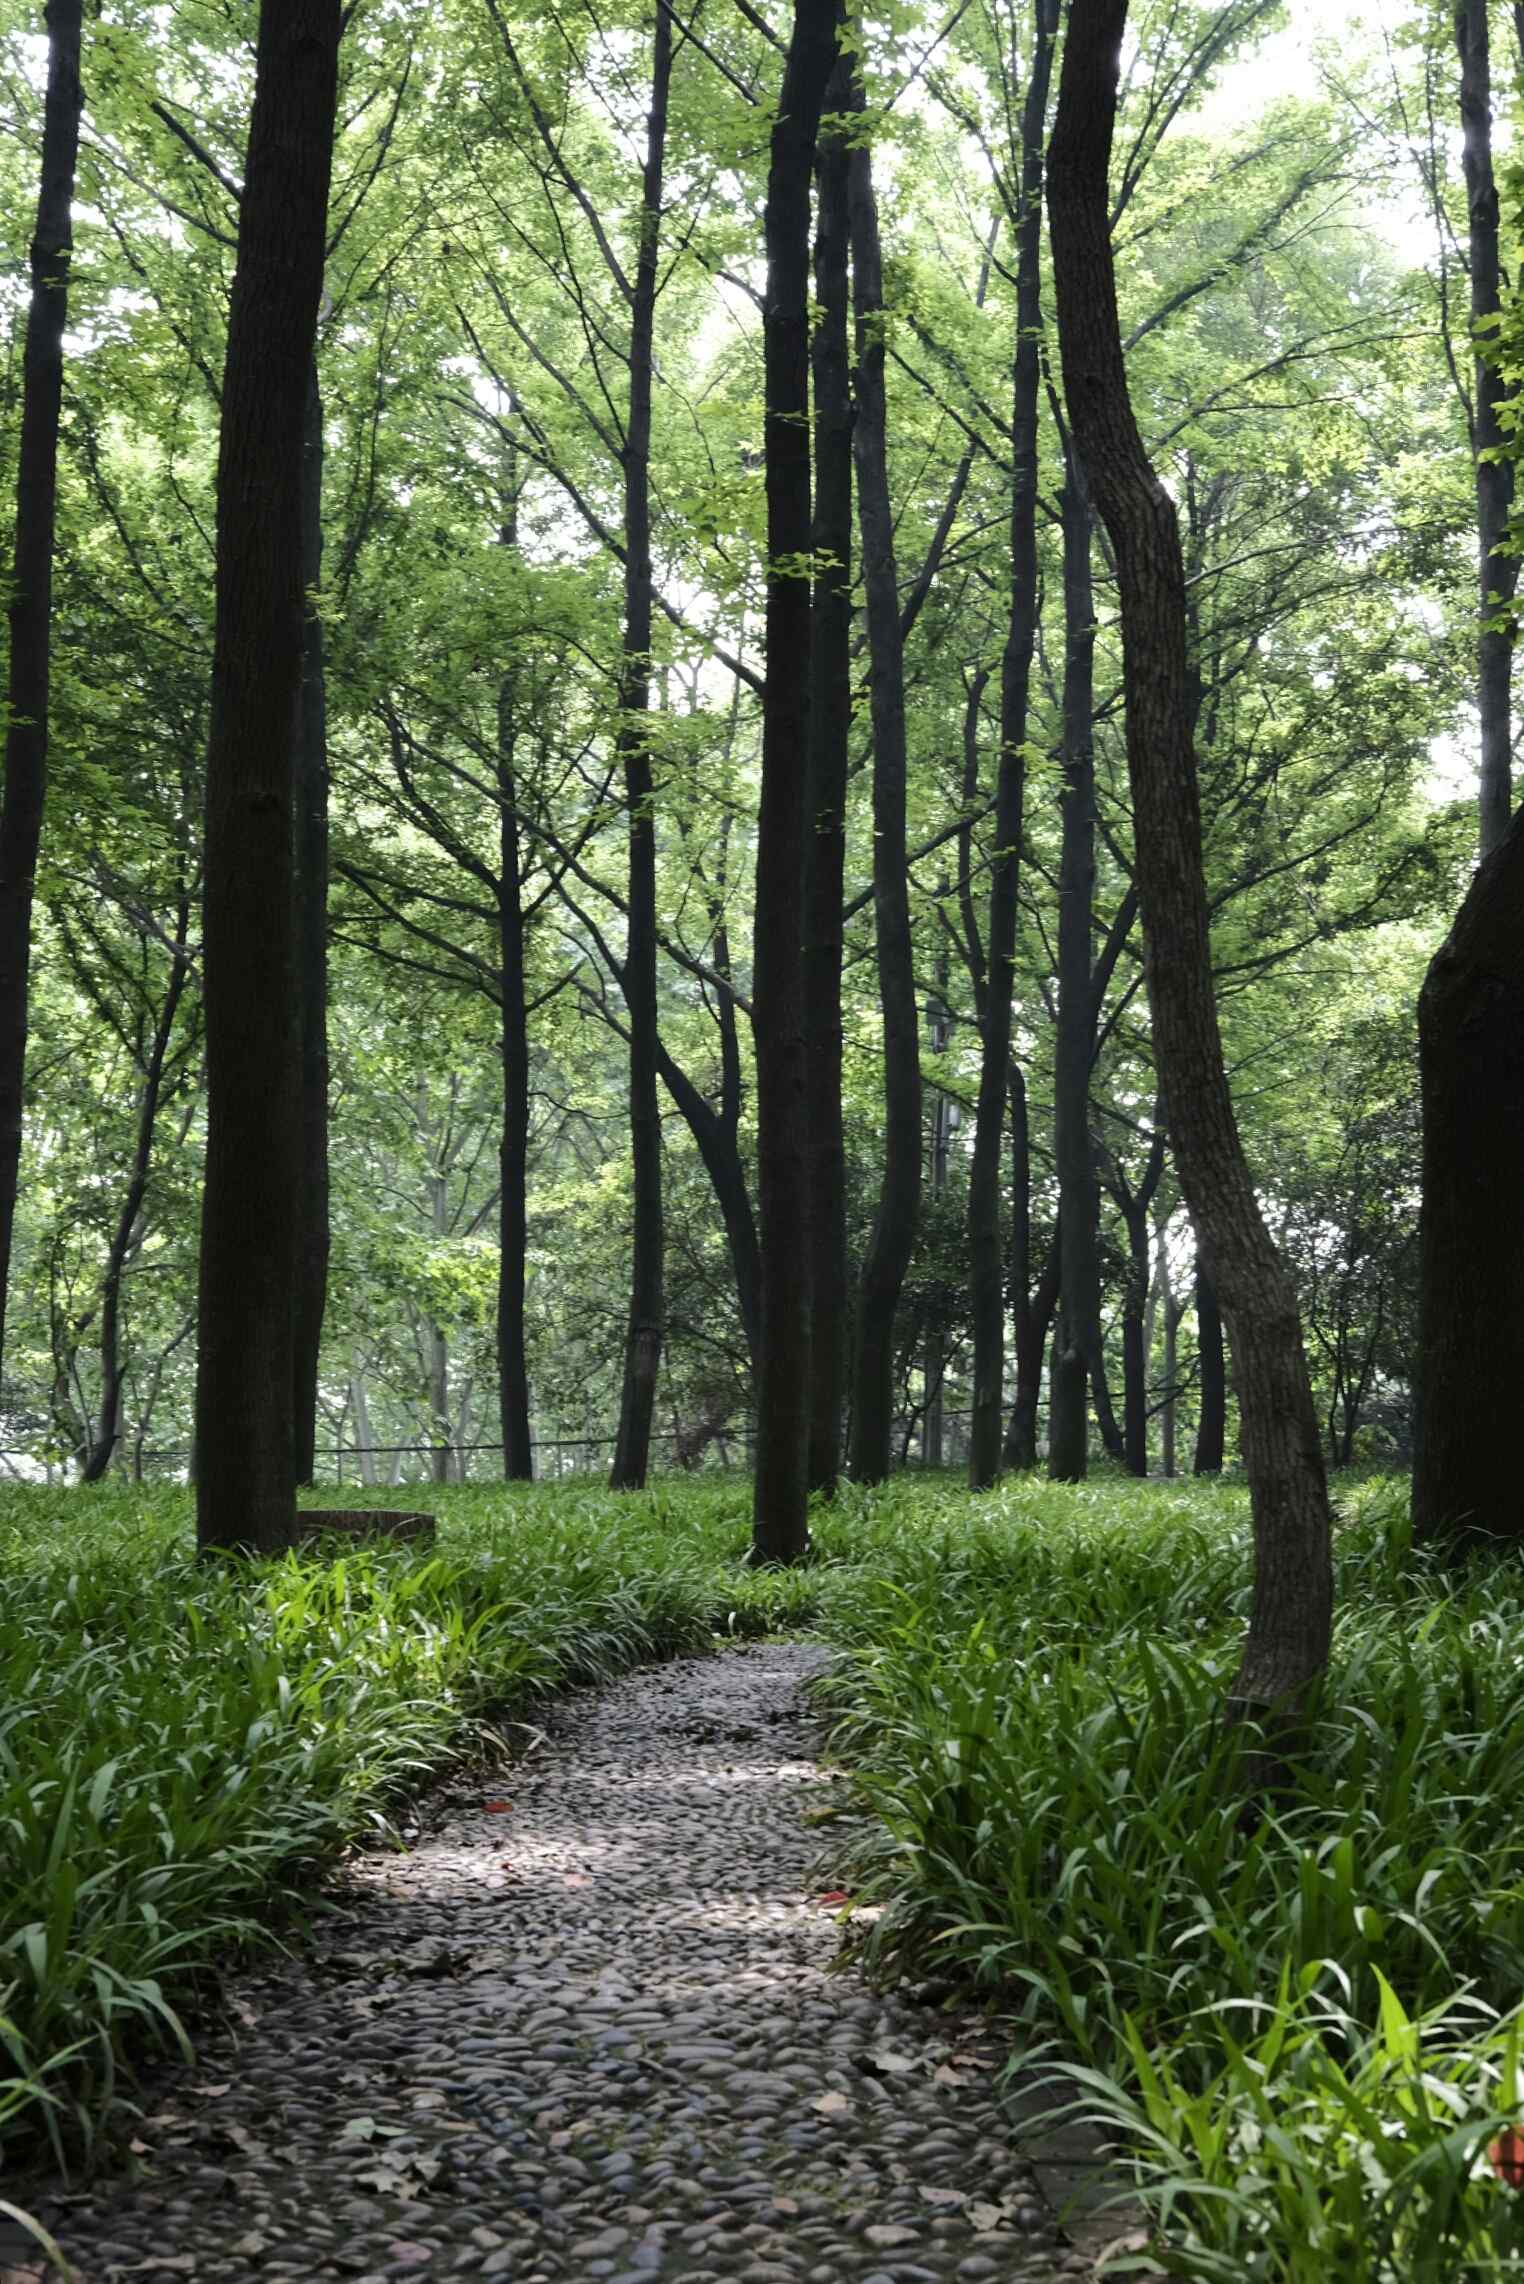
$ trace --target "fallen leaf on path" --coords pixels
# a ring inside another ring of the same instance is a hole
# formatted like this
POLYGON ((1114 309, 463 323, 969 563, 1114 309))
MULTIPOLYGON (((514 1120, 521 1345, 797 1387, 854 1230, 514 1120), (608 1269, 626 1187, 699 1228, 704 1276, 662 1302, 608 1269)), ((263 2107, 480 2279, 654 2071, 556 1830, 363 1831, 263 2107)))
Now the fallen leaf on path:
POLYGON ((506 1813, 512 1811, 513 1803, 505 1798, 496 1800, 490 1800, 484 1803, 484 1812, 491 1814, 506 1813))
POLYGON ((823 1907, 836 1908, 850 1902, 850 1892, 843 1889, 832 1889, 823 1892, 817 1896, 816 1901, 823 1907))
POLYGON ((823 2115, 833 2116, 847 2113, 851 2106, 847 2096, 839 2091, 832 2090, 815 2097, 811 2105, 814 2110, 823 2115))
POLYGON ((940 2208, 950 2208, 963 2205, 966 2201, 966 2192, 959 2190, 925 2185, 921 2185, 919 2191, 921 2198, 930 2205, 940 2208))

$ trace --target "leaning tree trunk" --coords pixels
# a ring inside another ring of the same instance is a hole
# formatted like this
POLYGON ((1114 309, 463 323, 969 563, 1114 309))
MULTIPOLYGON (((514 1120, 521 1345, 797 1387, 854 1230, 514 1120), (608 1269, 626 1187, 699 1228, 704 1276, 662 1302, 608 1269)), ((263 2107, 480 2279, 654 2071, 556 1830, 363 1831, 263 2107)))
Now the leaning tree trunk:
POLYGON ((1019 868, 1022 854, 1030 677, 1037 613, 1038 398, 1040 382, 1042 153, 1058 0, 1036 0, 1035 43, 1021 120, 1021 212, 1017 231, 1016 336, 1012 375, 1012 493, 1010 523, 1011 598, 1001 677, 1001 719, 988 926, 986 1003, 967 1210, 973 1370, 969 1481, 976 1491, 995 1483, 1001 1462, 1004 1383, 1005 1266, 1001 1236, 1000 1165, 1011 1035, 1019 868))
POLYGON ((1180 1181, 1232 1343, 1253 1516, 1255 1559, 1253 1605, 1233 1700, 1247 1709, 1294 1705, 1327 1666, 1332 1614, 1330 1519, 1323 1459, 1291 1279, 1265 1228, 1237 1129, 1223 1056, 1213 982, 1191 707, 1183 563, 1174 503, 1154 473, 1131 409, 1118 320, 1107 183, 1127 0, 1073 0, 1049 168, 1049 205, 1061 358, 1069 418, 1095 503, 1111 537, 1118 582, 1137 873, 1154 1044, 1180 1181))
POLYGON ((80 115, 81 0, 51 0, 46 12, 48 57, 39 194, 30 258, 31 289, 24 348, 13 567, 8 605, 9 639, 4 788, 0 804, 0 1356, 3 1344, 21 1149, 28 1026, 32 911, 45 798, 50 696, 52 585, 64 342, 72 245, 72 215, 80 115))
POLYGON ((620 1415, 611 1478, 614 1489, 638 1489, 645 1484, 664 1315, 664 1244, 658 1051, 656 875, 654 798, 649 711, 653 587, 650 504, 651 407, 655 303, 659 289, 660 224, 672 48, 668 0, 656 0, 651 95, 629 347, 630 389, 624 444, 625 617, 618 739, 628 807, 628 922, 623 978, 630 1028, 630 1109, 633 1204, 631 1298, 620 1415))
MULTIPOLYGON (((1479 621, 1477 656, 1477 695, 1481 743, 1479 787, 1480 847, 1484 857, 1499 844, 1508 827, 1511 810, 1511 669, 1514 639, 1509 607, 1519 579, 1517 558, 1499 553, 1508 531, 1514 487, 1513 460, 1506 454, 1499 410, 1508 392, 1503 376, 1479 349, 1474 362, 1474 400, 1471 419, 1478 549, 1479 621)), ((1495 324, 1501 301, 1499 202, 1493 169, 1488 0, 1458 0, 1453 13, 1460 68, 1460 107, 1468 214, 1468 261, 1472 325, 1480 341, 1495 324)))
POLYGON ((809 694, 800 666, 810 650, 811 587, 799 569, 808 559, 812 522, 809 393, 810 182, 821 109, 836 56, 835 11, 822 0, 796 0, 778 110, 773 124, 764 222, 767 268, 764 314, 765 480, 767 512, 766 670, 754 920, 754 1036, 756 1053, 761 1264, 761 1355, 758 1376, 752 1553, 757 1563, 796 1562, 808 1549, 808 1439, 811 1403, 809 1258, 799 1233, 807 1227, 811 1191, 808 1070, 801 950, 808 790, 809 694))
POLYGON ((294 1359, 293 1456, 296 1482, 311 1483, 315 1467, 319 1367, 331 1241, 328 1148, 327 908, 329 865, 329 801, 324 633, 317 601, 322 565, 323 408, 315 362, 309 376, 304 433, 302 517, 303 521, 304 645, 295 770, 296 946, 300 1034, 301 1175, 298 1208, 294 1359))
POLYGON ((893 1409, 894 1328, 896 1312, 918 1227, 922 1173, 921 1080, 906 841, 907 757, 903 655, 893 516, 888 479, 882 258, 869 148, 860 146, 851 155, 851 226, 857 357, 857 413, 853 434, 870 658, 873 761, 873 879, 878 981, 883 1028, 884 1088, 884 1159, 879 1201, 859 1284, 854 1362, 850 1474, 855 1482, 878 1482, 889 1473, 893 1409))
POLYGON ((201 1547, 272 1551, 288 1545, 294 1529, 293 1410, 297 1198, 301 1164, 294 950, 292 729, 303 667, 303 436, 323 270, 341 22, 340 0, 262 0, 223 388, 218 478, 215 645, 207 770, 203 950, 208 1119, 201 1231, 196 1418, 198 1539, 201 1547))
MULTIPOLYGON (((848 146, 843 133, 822 136, 816 164, 815 325, 811 353, 814 399, 814 507, 812 553, 815 570, 811 624, 808 825, 803 966, 809 1065, 811 1152, 810 1279, 812 1395, 808 1466, 810 1490, 830 1495, 837 1485, 841 1454, 846 1348, 845 1158, 841 1088, 843 1043, 841 997, 846 790, 852 703, 852 433, 848 309, 848 146)), ((853 89, 850 66, 839 62, 826 98, 828 110, 846 110, 853 89)))
POLYGON ((1524 1186, 1520 1165, 1524 1117, 1524 813, 1521 808, 1499 848, 1481 865, 1446 940, 1430 964, 1418 1006, 1423 1135, 1423 1194, 1419 1247, 1419 1405, 1413 1479, 1414 1536, 1458 1548, 1487 1541, 1524 1541, 1524 1491, 1514 1433, 1516 1404, 1524 1376, 1524 1186))
POLYGON ((1091 571, 1091 518, 1080 469, 1072 447, 1067 455, 1062 514, 1066 646, 1063 703, 1063 783, 1058 932, 1058 1002, 1054 1088, 1061 1245, 1058 1331, 1051 1373, 1049 1475, 1060 1482, 1084 1479, 1088 1455, 1087 1385, 1091 1358, 1099 1365, 1100 1325, 1098 1202, 1089 1125, 1090 1077, 1095 1035, 1091 967, 1092 915, 1095 873, 1094 749, 1093 744, 1095 621, 1091 571))
POLYGON ((1210 1278, 1198 1260, 1195 1281, 1195 1300, 1197 1327, 1199 1407, 1193 1469, 1197 1476, 1221 1473, 1225 1456, 1227 1377, 1221 1314, 1210 1278))

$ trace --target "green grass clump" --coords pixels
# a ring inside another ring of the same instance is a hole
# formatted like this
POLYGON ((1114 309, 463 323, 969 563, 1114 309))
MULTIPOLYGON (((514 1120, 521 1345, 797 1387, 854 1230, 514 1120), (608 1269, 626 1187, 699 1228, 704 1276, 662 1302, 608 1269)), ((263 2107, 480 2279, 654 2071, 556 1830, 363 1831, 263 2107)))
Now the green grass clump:
POLYGON ((124 2098, 123 2055, 187 2040, 181 2012, 206 1969, 279 1924, 317 1868, 358 1835, 385 1828, 387 1805, 471 1739, 474 1718, 656 1658, 709 1647, 716 1631, 754 1633, 787 1616, 809 1590, 799 1581, 752 1579, 738 1564, 747 1525, 744 1492, 694 1491, 677 1515, 665 1495, 621 1500, 583 1490, 444 1493, 439 1551, 373 1547, 254 1566, 197 1565, 186 1494, 8 1492, 0 1503, 0 1947, 0 2138, 43 2125, 61 2157, 89 2143, 124 2098))
MULTIPOLYGON (((1524 2112, 1514 2061, 1524 1962, 1524 1579, 1512 1564, 1448 1579, 1406 1550, 1392 1493, 1371 1487, 1339 1536, 1339 1623, 1333 1668, 1304 1753, 1259 1821, 1244 1819, 1242 1757, 1256 1740, 1220 1720, 1246 1614, 1248 1577, 1242 1495, 1103 1484, 1069 1495, 1022 1486, 982 1503, 979 1523, 943 1527, 923 1511, 916 1543, 838 1613, 849 1646, 831 1684, 837 1748, 854 1770, 854 1806, 872 1812, 852 1883, 871 1914, 860 1942, 880 1972, 952 1974, 1009 2018, 1017 2047, 1068 2057, 1082 2106, 1129 2137, 1178 2275, 1408 2284, 1415 2278, 1524 2276, 1523 2199, 1493 2179, 1485 2151, 1501 2120, 1524 2112)), ((911 1493, 880 1502, 878 1533, 898 1502, 908 1535, 911 1493)))

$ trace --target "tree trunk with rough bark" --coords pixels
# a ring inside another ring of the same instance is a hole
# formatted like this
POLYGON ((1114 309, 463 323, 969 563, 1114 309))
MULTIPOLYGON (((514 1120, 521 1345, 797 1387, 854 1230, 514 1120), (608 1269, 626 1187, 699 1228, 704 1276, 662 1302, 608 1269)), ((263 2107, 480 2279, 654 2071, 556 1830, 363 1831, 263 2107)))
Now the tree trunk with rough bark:
POLYGON ((1321 1445, 1290 1276, 1266 1230, 1239 1137, 1223 1057, 1213 982, 1191 708, 1183 562, 1174 503, 1154 473, 1132 412, 1120 334, 1108 213, 1108 174, 1127 0, 1073 0, 1048 170, 1049 209, 1064 387, 1070 425, 1116 560, 1123 637, 1128 759, 1153 1038, 1179 1178, 1232 1343, 1253 1516, 1255 1568, 1251 1618, 1232 1699, 1246 1710, 1297 1707, 1326 1668, 1332 1621, 1330 1517, 1321 1445))
POLYGON ((198 1540, 202 1548, 273 1552, 289 1544, 294 1528, 293 1394, 297 1198, 301 1164, 294 942, 292 732, 303 664, 303 436, 323 271, 341 20, 339 0, 262 0, 224 377, 218 474, 216 616, 206 798, 203 982, 207 1051, 207 1146, 201 1229, 196 1417, 198 1540))
MULTIPOLYGON (((498 698, 497 787, 500 823, 498 898, 501 1009, 502 1120, 500 1133, 498 1218, 499 1262, 496 1309, 496 1352, 503 1473, 507 1481, 531 1481, 533 1468, 526 1341, 527 1167, 530 1115, 529 1046, 517 774, 518 698, 512 670, 502 676, 498 698)), ((502 534, 504 545, 516 546, 516 501, 511 499, 502 534)))
POLYGON ((8 604, 9 644, 3 796, 0 800, 0 1358, 3 1344, 21 1150, 28 1034, 32 911, 45 801, 49 726, 53 574, 58 448, 80 110, 81 0, 52 0, 46 11, 48 53, 39 193, 30 257, 30 296, 23 353, 13 566, 8 604))
POLYGON ((1195 1304, 1197 1321, 1199 1405, 1193 1471, 1198 1476, 1221 1473, 1225 1454, 1227 1382, 1222 1320, 1212 1283, 1198 1260, 1195 1281, 1195 1304))
POLYGON ((799 572, 809 553, 812 523, 809 375, 810 186, 820 116, 837 49, 835 9, 821 0, 797 0, 771 145, 764 225, 767 265, 764 314, 765 478, 767 516, 766 671, 754 923, 754 996, 761 1243, 761 1357, 758 1375, 752 1559, 759 1564, 796 1562, 808 1551, 808 1445, 811 1399, 809 1254, 799 1235, 807 1227, 811 1194, 808 1066, 801 949, 808 791, 809 693, 801 666, 810 652, 811 585, 799 572))
POLYGON ((1063 566, 1066 641, 1063 704, 1063 780, 1058 932, 1057 1025, 1054 1080, 1055 1144, 1061 1233, 1060 1295, 1049 1413, 1049 1475, 1055 1481, 1081 1481, 1088 1470, 1087 1388, 1092 1358, 1099 1362, 1101 1337, 1098 1203, 1090 1131, 1090 1077, 1095 1037, 1091 967, 1095 816, 1093 731, 1095 623, 1091 570, 1091 520, 1081 472, 1072 449, 1068 452, 1062 506, 1063 566))
MULTIPOLYGON (((814 437, 813 589, 811 626, 808 827, 805 894, 804 985, 809 1071, 811 1150, 810 1281, 812 1394, 808 1465, 810 1490, 829 1496, 835 1491, 841 1462, 847 1331, 847 1277, 841 999, 845 809, 852 702, 852 415, 849 340, 849 152, 843 133, 822 135, 816 160, 815 325, 811 351, 814 437)), ((838 61, 826 99, 827 111, 846 111, 853 87, 850 65, 838 61)))
POLYGON ((1423 1135, 1423 1196, 1419 1243, 1419 1404, 1412 1491, 1415 1538, 1453 1548, 1524 1540, 1524 1483, 1519 1466, 1515 1411, 1524 1376, 1524 1181, 1521 1177, 1521 1138, 1524 1134, 1524 813, 1522 808, 1499 846, 1479 869, 1448 936, 1430 964, 1419 1002, 1419 1048, 1423 1135))
MULTIPOLYGON (((1481 741, 1479 787, 1480 849, 1484 857, 1501 843, 1511 816, 1511 672, 1514 643, 1510 607, 1518 582, 1518 559, 1498 552, 1507 535, 1514 490, 1513 460, 1505 453, 1500 408, 1508 392, 1503 377, 1482 353, 1474 357, 1474 391, 1470 423, 1475 485, 1478 561, 1477 698, 1481 741)), ((1488 0, 1457 0, 1452 13, 1459 60, 1463 168, 1468 204, 1468 262, 1472 327, 1479 340, 1487 340, 1501 307, 1500 214, 1493 162, 1488 0)))
POLYGON ((329 788, 324 630, 317 600, 322 574, 323 409, 315 361, 309 375, 304 424, 302 514, 303 534, 304 642, 295 767, 295 840, 296 934, 300 1035, 301 1175, 298 1206, 294 1360, 293 1464, 297 1483, 309 1484, 314 1476, 320 1354, 331 1244, 328 1148, 328 974, 329 788))
POLYGON ((664 1240, 658 1050, 656 872, 654 792, 649 723, 653 593, 650 498, 651 414, 655 307, 659 284, 660 230, 672 45, 668 0, 657 0, 638 251, 632 289, 629 359, 630 388, 623 449, 624 483, 625 617, 618 739, 628 810, 628 917, 623 979, 629 1018, 633 1217, 631 1299, 620 1415, 610 1480, 613 1489, 639 1489, 647 1479, 652 1418, 664 1323, 664 1240))
POLYGON ((1019 869, 1022 855, 1030 677, 1038 602, 1036 523, 1038 484, 1038 402, 1040 382, 1042 157, 1057 8, 1056 0, 1036 0, 1034 49, 1021 116, 1021 203, 1016 236, 1016 337, 1012 368, 1010 564, 1011 586, 1007 639, 1002 660, 1000 742, 990 888, 983 1040, 967 1210, 973 1369, 969 1480, 975 1490, 992 1486, 1001 1466, 1004 1397, 1006 1268, 1001 1231, 1000 1172, 1010 1049, 1019 869))
POLYGON ((903 655, 893 516, 888 477, 882 258, 869 148, 859 147, 850 154, 851 228, 857 359, 857 412, 854 440, 870 664, 873 767, 873 872, 876 951, 884 1062, 884 1162, 878 1206, 861 1274, 856 1315, 850 1473, 856 1482, 879 1482, 890 1473, 895 1314, 917 1234, 922 1176, 921 1092, 918 1015, 909 902, 906 828, 907 756, 903 655))

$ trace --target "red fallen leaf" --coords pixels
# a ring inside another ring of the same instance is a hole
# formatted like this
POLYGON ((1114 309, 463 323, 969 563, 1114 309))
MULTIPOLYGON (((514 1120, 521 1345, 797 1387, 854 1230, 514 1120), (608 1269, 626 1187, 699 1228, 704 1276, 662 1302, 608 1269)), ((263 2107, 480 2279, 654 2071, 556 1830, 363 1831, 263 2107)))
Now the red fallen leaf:
POLYGON ((849 1892, 841 1889, 834 1889, 822 1892, 816 1899, 821 1906, 835 1908, 843 1905, 850 1901, 849 1892))
POLYGON ((500 1800, 490 1800, 484 1803, 484 1812, 492 1814, 510 1812, 513 1805, 511 1801, 499 1799, 500 1800))
POLYGON ((1489 2146, 1489 2160, 1498 2178, 1516 2190, 1524 2189, 1524 2127, 1510 2126, 1489 2146))

